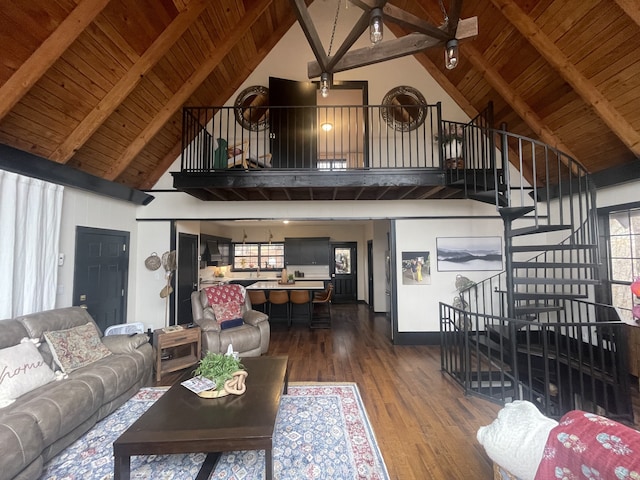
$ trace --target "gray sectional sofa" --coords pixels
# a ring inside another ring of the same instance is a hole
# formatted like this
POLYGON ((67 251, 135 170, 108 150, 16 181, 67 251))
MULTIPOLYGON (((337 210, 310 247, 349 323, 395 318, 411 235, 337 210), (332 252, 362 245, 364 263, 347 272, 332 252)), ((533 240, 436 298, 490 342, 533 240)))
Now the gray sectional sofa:
POLYGON ((98 421, 110 414, 143 387, 151 384, 153 367, 153 351, 146 334, 103 336, 88 312, 80 307, 70 307, 37 313, 0 321, 0 356, 5 352, 5 363, 0 359, 0 389, 6 387, 0 400, 12 402, 0 409, 0 479, 36 479, 41 475, 44 464, 87 431, 98 421), (66 368, 67 375, 63 375, 58 364, 60 355, 56 344, 50 341, 57 339, 65 347, 65 335, 78 329, 92 329, 91 324, 96 327, 95 340, 99 345, 91 347, 87 351, 104 350, 104 357, 77 368, 66 368), (51 374, 43 363, 49 366, 58 378, 52 380, 47 376, 47 383, 7 401, 7 383, 14 381, 21 375, 43 370, 45 376, 51 374), (29 355, 41 356, 41 362, 34 362, 32 356, 17 368, 14 362, 17 356, 14 351, 27 351, 29 355))

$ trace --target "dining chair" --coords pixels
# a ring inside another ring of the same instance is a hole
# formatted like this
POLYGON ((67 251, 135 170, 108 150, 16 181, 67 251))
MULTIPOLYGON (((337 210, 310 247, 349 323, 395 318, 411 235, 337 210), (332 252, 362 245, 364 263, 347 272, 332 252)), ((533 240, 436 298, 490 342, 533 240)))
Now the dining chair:
POLYGON ((286 309, 286 317, 288 321, 290 318, 290 312, 289 293, 285 290, 270 290, 268 297, 268 303, 269 317, 272 318, 271 311, 273 305, 285 305, 286 309))
POLYGON ((297 305, 306 305, 309 317, 309 324, 312 320, 312 307, 311 298, 310 294, 308 290, 292 290, 290 295, 290 299, 291 305, 289 312, 289 325, 293 324, 292 323, 292 318, 294 307, 297 305))
POLYGON ((247 293, 248 291, 250 301, 253 307, 259 306, 261 311, 266 314, 266 307, 268 301, 264 290, 249 290, 248 288, 247 293))
POLYGON ((312 302, 312 309, 316 307, 317 304, 319 306, 326 305, 326 313, 320 316, 316 315, 311 318, 313 319, 310 323, 310 328, 331 328, 332 315, 331 312, 331 300, 333 292, 333 283, 329 283, 324 291, 315 293, 312 302))

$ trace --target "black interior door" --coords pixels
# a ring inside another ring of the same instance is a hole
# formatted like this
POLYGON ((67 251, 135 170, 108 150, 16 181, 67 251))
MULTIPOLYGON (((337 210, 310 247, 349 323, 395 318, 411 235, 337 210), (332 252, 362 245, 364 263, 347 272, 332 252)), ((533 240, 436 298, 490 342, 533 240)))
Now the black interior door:
POLYGON ((333 301, 336 303, 349 303, 357 301, 357 243, 353 242, 345 242, 341 243, 331 243, 331 248, 332 254, 330 260, 330 269, 332 280, 334 286, 333 301))
POLYGON ((317 122, 316 101, 317 89, 316 85, 310 82, 300 82, 291 80, 269 77, 269 102, 271 107, 269 112, 270 120, 272 167, 277 168, 309 168, 316 166, 317 152, 317 122))
POLYGON ((177 324, 187 324, 193 321, 191 305, 191 293, 197 289, 198 283, 198 259, 199 247, 198 236, 184 233, 180 233, 178 241, 177 278, 177 300, 178 304, 177 319, 177 324))
POLYGON ((129 256, 129 232, 107 230, 84 227, 77 227, 74 272, 73 305, 85 307, 103 332, 108 326, 126 323, 126 302, 129 256))

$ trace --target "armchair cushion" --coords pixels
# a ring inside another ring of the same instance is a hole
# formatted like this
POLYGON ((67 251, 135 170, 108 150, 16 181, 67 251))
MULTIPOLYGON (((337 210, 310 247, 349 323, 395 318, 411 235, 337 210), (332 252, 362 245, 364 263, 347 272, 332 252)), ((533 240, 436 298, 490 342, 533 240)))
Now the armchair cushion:
POLYGON ((243 324, 242 309, 243 304, 236 302, 227 302, 229 303, 212 304, 211 306, 217 320, 222 330, 229 328, 242 325, 243 324))

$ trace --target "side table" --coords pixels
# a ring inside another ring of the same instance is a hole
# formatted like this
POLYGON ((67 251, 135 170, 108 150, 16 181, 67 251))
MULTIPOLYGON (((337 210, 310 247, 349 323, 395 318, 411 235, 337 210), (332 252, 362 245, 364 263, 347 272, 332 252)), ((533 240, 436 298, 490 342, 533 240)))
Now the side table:
POLYGON ((187 368, 199 362, 201 354, 201 330, 198 326, 190 328, 184 328, 179 330, 167 331, 160 329, 154 331, 153 345, 155 350, 156 381, 160 381, 163 374, 187 368), (163 360, 163 350, 172 352, 169 358, 163 360))

